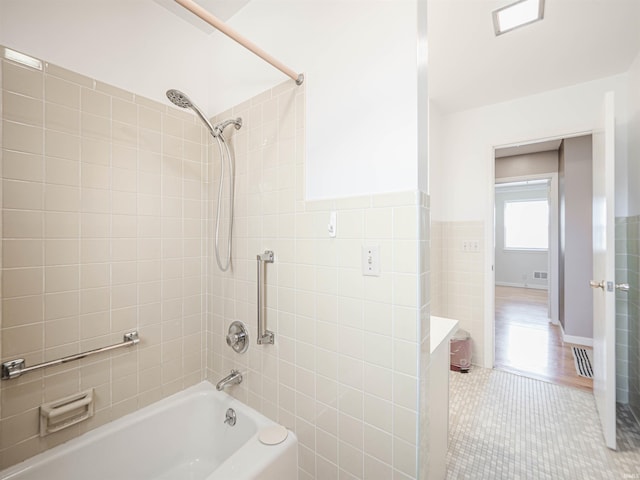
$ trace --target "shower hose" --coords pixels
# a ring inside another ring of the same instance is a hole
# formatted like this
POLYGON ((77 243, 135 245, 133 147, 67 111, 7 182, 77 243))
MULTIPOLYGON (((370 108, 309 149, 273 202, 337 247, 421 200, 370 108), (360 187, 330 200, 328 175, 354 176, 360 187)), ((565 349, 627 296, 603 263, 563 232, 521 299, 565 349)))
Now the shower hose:
POLYGON ((231 261, 231 254, 234 202, 234 163, 229 148, 225 139, 221 131, 218 135, 214 136, 217 142, 221 160, 220 163, 220 176, 218 186, 215 232, 215 254, 217 265, 223 272, 229 269, 231 261), (226 256, 222 261, 220 257, 220 232, 219 234, 221 220, 223 192, 225 175, 225 163, 227 164, 227 168, 229 175, 229 213, 226 256))

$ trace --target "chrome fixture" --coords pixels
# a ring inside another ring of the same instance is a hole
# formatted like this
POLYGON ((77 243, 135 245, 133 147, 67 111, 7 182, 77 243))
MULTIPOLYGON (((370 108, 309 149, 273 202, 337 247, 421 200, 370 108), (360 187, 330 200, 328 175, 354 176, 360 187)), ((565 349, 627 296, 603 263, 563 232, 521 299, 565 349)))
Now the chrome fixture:
POLYGON ((229 425, 230 426, 235 426, 237 419, 234 409, 230 408, 228 408, 226 412, 225 417, 224 423, 229 425))
POLYGON ((243 379, 242 375, 239 370, 232 369, 230 374, 221 380, 216 384, 216 389, 219 391, 223 390, 227 385, 231 385, 240 384, 243 379))
POLYGON ((184 109, 189 108, 193 110, 207 127, 210 132, 214 137, 216 136, 215 131, 209 120, 205 116, 201 110, 192 102, 187 95, 180 91, 175 89, 169 89, 166 93, 168 99, 175 105, 179 107, 184 109))
POLYGON ((248 333, 246 328, 242 322, 238 321, 233 321, 229 327, 228 332, 226 339, 227 344, 237 353, 244 353, 248 348, 249 344, 248 337, 248 333))
POLYGON ((200 109, 191 101, 187 95, 180 91, 175 89, 169 89, 166 93, 168 99, 175 105, 181 108, 188 108, 192 109, 206 126, 213 137, 217 137, 222 134, 223 130, 232 123, 235 127, 238 131, 242 126, 242 119, 239 117, 235 119, 230 119, 213 126, 200 109))
POLYGON ((266 250, 263 254, 257 255, 257 338, 257 342, 259 345, 264 344, 274 344, 274 333, 266 329, 265 314, 265 289, 264 285, 265 277, 265 263, 274 263, 274 251, 266 250))
POLYGON ((297 85, 301 85, 304 80, 303 74, 298 74, 236 31, 193 0, 174 0, 179 4, 219 31, 273 66, 294 80, 297 85))
POLYGON ((630 288, 628 283, 622 283, 616 284, 610 281, 606 282, 603 280, 599 282, 592 280, 589 283, 592 288, 600 288, 603 290, 605 290, 609 292, 613 292, 614 288, 624 292, 628 292, 630 288))
POLYGON ((605 281, 603 280, 599 282, 592 280, 591 279, 589 283, 591 288, 599 288, 604 290, 605 288, 605 281))
POLYGON ((166 92, 167 97, 172 103, 181 108, 189 108, 193 110, 207 127, 213 138, 217 141, 221 162, 220 178, 218 186, 215 237, 215 254, 218 267, 223 271, 227 271, 230 266, 231 256, 233 222, 234 200, 234 190, 235 168, 234 161, 222 131, 228 126, 233 124, 237 131, 242 127, 242 120, 240 117, 224 121, 213 126, 198 107, 189 99, 189 97, 179 90, 171 89, 166 92), (227 246, 227 253, 223 263, 220 258, 219 237, 219 230, 223 196, 223 189, 225 173, 225 164, 226 162, 229 175, 228 187, 229 189, 229 212, 227 246))
POLYGON ((238 117, 234 119, 229 119, 225 121, 219 123, 214 126, 215 136, 221 135, 226 127, 233 124, 235 129, 238 130, 242 127, 242 117, 238 117))
POLYGON ((16 359, 2 363, 2 370, 1 379, 5 380, 17 378, 23 374, 43 368, 57 365, 84 358, 88 356, 120 348, 138 344, 140 340, 137 331, 133 331, 124 335, 122 343, 115 344, 68 356, 58 359, 42 363, 27 367, 24 359, 16 359))

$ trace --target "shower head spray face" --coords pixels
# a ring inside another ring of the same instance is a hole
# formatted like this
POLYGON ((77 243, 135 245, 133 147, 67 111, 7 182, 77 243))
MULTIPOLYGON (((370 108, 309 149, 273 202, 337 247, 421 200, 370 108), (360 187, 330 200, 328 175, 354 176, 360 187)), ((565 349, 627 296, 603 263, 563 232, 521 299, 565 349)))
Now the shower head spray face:
POLYGON ((242 120, 240 117, 222 122, 213 127, 201 110, 191 101, 187 95, 180 91, 175 89, 169 89, 166 93, 168 99, 175 105, 181 108, 188 108, 193 110, 207 127, 213 137, 217 137, 222 134, 223 130, 228 126, 233 124, 237 130, 241 128, 242 124, 242 120))
POLYGON ((216 137, 219 133, 215 131, 213 127, 202 111, 183 93, 179 90, 171 89, 166 92, 167 98, 174 104, 179 107, 184 108, 189 108, 193 110, 198 116, 208 129, 212 136, 216 137))
POLYGON ((179 107, 184 108, 192 108, 193 104, 187 96, 179 90, 171 89, 166 92, 167 98, 174 104, 179 107))

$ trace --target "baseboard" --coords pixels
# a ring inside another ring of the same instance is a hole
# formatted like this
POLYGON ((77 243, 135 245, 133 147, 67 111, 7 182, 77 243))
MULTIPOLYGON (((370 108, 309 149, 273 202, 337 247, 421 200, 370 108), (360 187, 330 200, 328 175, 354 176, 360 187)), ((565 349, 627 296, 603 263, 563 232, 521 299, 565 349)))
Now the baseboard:
POLYGON ((562 335, 563 342, 582 346, 593 347, 593 338, 576 336, 570 335, 565 334, 564 330, 560 324, 562 335))
POLYGON ((495 285, 498 286, 524 288, 543 290, 548 290, 548 287, 544 285, 539 285, 519 283, 515 283, 495 281, 495 285))

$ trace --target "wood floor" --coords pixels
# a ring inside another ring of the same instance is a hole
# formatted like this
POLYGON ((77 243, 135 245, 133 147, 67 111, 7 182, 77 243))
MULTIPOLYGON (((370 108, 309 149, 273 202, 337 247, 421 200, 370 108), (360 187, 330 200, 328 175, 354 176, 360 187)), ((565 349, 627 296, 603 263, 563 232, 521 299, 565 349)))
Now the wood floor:
POLYGON ((563 344, 560 327, 549 322, 547 311, 547 292, 543 290, 496 286, 495 308, 496 312, 495 329, 495 368, 525 376, 557 384, 575 387, 591 391, 593 386, 592 380, 577 375, 575 368, 570 344, 563 344))

